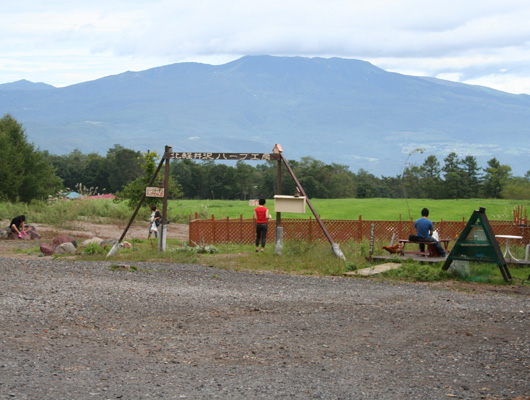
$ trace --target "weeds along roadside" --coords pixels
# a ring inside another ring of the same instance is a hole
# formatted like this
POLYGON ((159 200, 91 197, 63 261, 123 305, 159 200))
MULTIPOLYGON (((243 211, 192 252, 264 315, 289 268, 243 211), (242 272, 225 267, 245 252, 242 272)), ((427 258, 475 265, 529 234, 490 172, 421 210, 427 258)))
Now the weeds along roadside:
MULTIPOLYGON (((50 204, 44 201, 34 201, 29 204, 23 203, 8 203, 4 202, 0 203, 0 219, 8 220, 14 216, 24 214, 30 223, 40 223, 58 227, 67 228, 68 223, 74 223, 77 221, 86 221, 95 223, 110 224, 118 224, 127 221, 131 218, 132 212, 125 204, 119 203, 115 203, 111 200, 105 199, 89 200, 80 200, 60 201, 54 202, 50 204)), ((146 209, 141 209, 137 215, 137 219, 143 221, 148 220, 151 211, 146 209)))
MULTIPOLYGON (((347 243, 340 246, 348 261, 344 262, 332 253, 329 246, 321 242, 285 242, 282 256, 275 255, 273 246, 268 246, 264 253, 255 253, 253 245, 224 244, 216 246, 206 245, 193 248, 175 239, 168 239, 167 246, 168 250, 164 253, 158 252, 158 242, 154 240, 133 239, 131 248, 123 248, 110 260, 115 263, 133 265, 140 262, 177 263, 195 264, 238 271, 246 271, 259 273, 268 272, 301 275, 328 276, 342 276, 345 272, 374 267, 367 259, 368 243, 347 243)), ((400 262, 402 267, 373 276, 368 279, 386 281, 431 282, 457 281, 493 285, 506 285, 498 268, 495 264, 471 263, 465 275, 442 271, 442 263, 421 263, 410 259, 405 261, 391 259, 390 262, 400 262)), ((96 245, 91 245, 84 249, 79 249, 76 260, 85 261, 110 261, 106 256, 108 251, 96 245)), ((513 279, 510 285, 530 286, 530 266, 509 266, 513 279)), ((30 251, 37 252, 38 248, 30 251)))

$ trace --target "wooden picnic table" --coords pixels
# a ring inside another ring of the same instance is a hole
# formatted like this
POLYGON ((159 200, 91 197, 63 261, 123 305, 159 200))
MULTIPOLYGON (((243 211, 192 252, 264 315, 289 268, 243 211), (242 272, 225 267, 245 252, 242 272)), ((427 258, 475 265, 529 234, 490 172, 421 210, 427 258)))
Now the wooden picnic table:
MULTIPOLYGON (((422 241, 411 241, 407 239, 400 239, 399 242, 402 246, 401 255, 410 254, 423 255, 429 257, 440 257, 434 245, 434 242, 422 241), (405 250, 405 246, 410 243, 420 245, 426 245, 425 250, 421 251, 419 247, 416 251, 409 250, 405 250)), ((438 240, 444 247, 447 254, 448 250, 449 243, 452 239, 440 239, 438 240)))

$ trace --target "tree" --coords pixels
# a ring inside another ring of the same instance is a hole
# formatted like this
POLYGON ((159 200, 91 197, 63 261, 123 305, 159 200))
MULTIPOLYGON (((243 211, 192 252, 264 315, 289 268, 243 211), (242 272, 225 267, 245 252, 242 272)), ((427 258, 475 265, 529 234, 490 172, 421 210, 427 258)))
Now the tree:
POLYGON ((442 181, 440 177, 441 170, 440 165, 435 155, 429 155, 425 160, 421 167, 419 172, 420 176, 420 197, 423 198, 437 199, 441 197, 441 191, 442 181))
POLYGON ((209 192, 206 198, 217 199, 232 199, 237 197, 237 191, 235 179, 235 171, 233 167, 228 166, 225 164, 220 164, 216 165, 213 161, 209 164, 206 187, 209 192))
POLYGON ((390 177, 382 176, 380 180, 380 196, 384 198, 403 198, 404 193, 403 192, 403 182, 402 177, 399 175, 395 177, 390 177))
POLYGON ((356 198, 356 189, 355 178, 354 174, 350 171, 348 166, 334 163, 327 167, 330 169, 332 175, 327 183, 329 190, 329 198, 356 198))
POLYGON ((504 187, 501 193, 502 198, 506 199, 521 200, 530 200, 530 181, 523 177, 512 177, 507 183, 504 187))
POLYGON ((73 190, 80 184, 87 188, 98 189, 97 192, 105 192, 108 185, 108 166, 105 158, 95 153, 91 153, 87 155, 83 154, 79 149, 74 149, 70 154, 61 156, 52 155, 48 156, 50 162, 54 165, 66 188, 73 190))
POLYGON ((83 166, 83 179, 81 182, 86 186, 90 188, 97 188, 99 193, 107 193, 108 180, 109 172, 106 167, 106 159, 98 154, 96 153, 89 153, 85 159, 83 166))
POLYGON ((238 161, 236 165, 235 180, 236 178, 236 187, 238 191, 239 197, 246 201, 248 196, 255 197, 255 192, 256 176, 255 169, 247 163, 243 161, 238 161))
POLYGON ((355 177, 356 195, 357 198, 371 198, 379 196, 379 190, 375 176, 369 173, 365 170, 361 168, 358 171, 355 177))
POLYGON ((480 169, 477 162, 475 157, 469 155, 461 160, 463 175, 463 183, 464 191, 462 197, 465 198, 475 198, 479 196, 480 184, 481 179, 479 175, 480 169))
POLYGON ((256 197, 262 197, 266 198, 271 197, 276 193, 277 181, 277 161, 269 161, 262 164, 258 164, 256 167, 256 197))
POLYGON ((509 179, 511 175, 511 167, 507 165, 501 165, 499 161, 495 158, 488 161, 488 166, 485 170, 484 180, 482 189, 484 197, 489 198, 501 198, 501 194, 509 179))
POLYGON ((110 193, 114 193, 123 189, 125 186, 139 177, 143 174, 143 169, 140 160, 143 158, 140 152, 125 148, 121 145, 115 144, 112 148, 108 150, 106 158, 106 166, 108 173, 108 189, 110 193))
POLYGON ((62 187, 61 179, 56 174, 54 168, 47 157, 47 153, 35 149, 33 144, 28 142, 23 127, 11 116, 7 114, 0 120, 0 163, 0 200, 29 202, 34 199, 44 199, 51 195, 55 195, 62 187))
POLYGON ((179 182, 182 189, 183 195, 185 198, 192 199, 197 195, 197 189, 193 178, 194 170, 201 167, 197 163, 191 160, 186 159, 182 160, 175 160, 171 162, 170 167, 170 175, 175 181, 179 182))
MULTIPOLYGON (((326 185, 331 175, 330 171, 323 162, 311 157, 302 157, 300 162, 292 166, 295 175, 302 186, 308 197, 325 198, 329 198, 329 189, 326 185)), ((294 186, 293 189, 290 194, 294 192, 294 186)))
MULTIPOLYGON (((115 201, 118 202, 125 201, 128 207, 132 209, 136 207, 145 193, 145 190, 152 178, 156 170, 159 157, 156 152, 145 152, 141 158, 140 163, 143 170, 143 174, 125 186, 121 192, 117 192, 115 201)), ((169 189, 168 198, 179 198, 182 194, 181 189, 170 176, 169 179, 169 189)), ((160 206, 161 198, 151 197, 147 197, 142 205, 144 207, 149 207, 153 205, 160 206)), ((154 181, 153 185, 157 185, 159 181, 163 181, 164 179, 163 171, 160 171, 158 177, 161 178, 154 181)))
POLYGON ((82 180, 83 175, 82 168, 82 163, 86 157, 79 149, 74 149, 70 154, 61 156, 55 155, 50 155, 49 158, 50 161, 57 171, 57 173, 61 178, 65 187, 71 190, 73 190, 76 184, 81 183, 85 184, 82 180))
POLYGON ((445 173, 445 196, 442 197, 446 198, 457 199, 462 197, 465 192, 465 183, 464 172, 461 166, 461 162, 455 152, 451 152, 444 160, 445 163, 442 169, 445 173))
POLYGON ((405 198, 409 197, 413 198, 417 198, 421 197, 421 189, 420 185, 421 179, 421 174, 422 168, 415 166, 409 166, 411 167, 406 167, 403 173, 402 183, 403 187, 403 195, 405 198))

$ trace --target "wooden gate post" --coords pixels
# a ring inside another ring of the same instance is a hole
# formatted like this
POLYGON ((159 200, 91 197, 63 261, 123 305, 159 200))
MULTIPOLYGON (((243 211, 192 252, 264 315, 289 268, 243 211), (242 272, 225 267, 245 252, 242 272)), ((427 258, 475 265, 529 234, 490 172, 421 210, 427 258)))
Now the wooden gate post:
MULTIPOLYGON (((283 245, 283 228, 281 224, 281 212, 276 212, 276 221, 275 244, 275 255, 282 255, 283 245)), ((282 190, 282 181, 281 177, 282 173, 282 157, 279 157, 278 162, 278 170, 277 187, 276 194, 281 196, 282 190)), ((276 144, 273 150, 273 152, 281 155, 282 149, 280 145, 276 144)))
POLYGON ((170 155, 172 152, 172 147, 166 145, 164 154, 165 164, 164 189, 162 220, 159 242, 159 252, 165 252, 167 247, 166 245, 167 243, 167 208, 169 188, 169 171, 170 155))

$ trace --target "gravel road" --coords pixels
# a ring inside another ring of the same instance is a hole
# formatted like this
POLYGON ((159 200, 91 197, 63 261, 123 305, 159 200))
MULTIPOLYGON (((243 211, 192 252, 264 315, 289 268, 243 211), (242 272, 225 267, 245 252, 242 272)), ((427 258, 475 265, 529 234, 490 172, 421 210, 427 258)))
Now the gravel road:
POLYGON ((138 263, 139 271, 110 271, 111 263, 0 258, 0 397, 4 399, 380 399, 530 399, 530 364, 529 293, 473 293, 450 290, 431 285, 375 283, 367 279, 329 278, 236 272, 193 265, 138 263))

